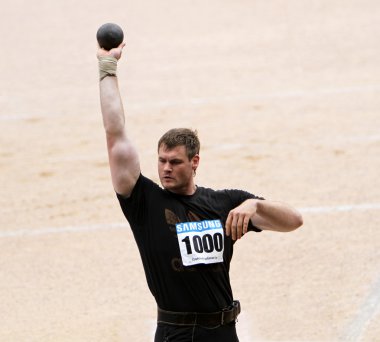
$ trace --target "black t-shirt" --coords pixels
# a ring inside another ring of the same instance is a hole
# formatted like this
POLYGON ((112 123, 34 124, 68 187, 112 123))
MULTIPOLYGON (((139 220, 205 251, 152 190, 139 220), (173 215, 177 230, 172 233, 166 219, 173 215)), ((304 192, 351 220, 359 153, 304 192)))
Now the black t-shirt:
MULTIPOLYGON (((177 195, 163 189, 141 174, 130 197, 126 198, 117 194, 122 209, 132 229, 142 260, 149 289, 155 298, 158 306, 165 310, 187 312, 213 312, 229 306, 233 300, 232 290, 230 285, 229 272, 230 263, 233 253, 233 242, 231 238, 226 236, 224 227, 229 211, 249 198, 260 198, 247 192, 240 190, 222 190, 216 191, 208 188, 198 187, 193 195, 177 195), (185 258, 188 258, 189 265, 185 266, 185 258)), ((261 231, 250 223, 249 230, 254 231, 261 231)))

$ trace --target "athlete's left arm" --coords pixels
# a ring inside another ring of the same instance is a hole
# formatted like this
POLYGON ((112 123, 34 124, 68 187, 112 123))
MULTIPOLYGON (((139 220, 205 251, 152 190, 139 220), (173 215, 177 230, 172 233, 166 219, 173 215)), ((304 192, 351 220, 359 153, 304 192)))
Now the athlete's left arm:
POLYGON ((253 225, 263 230, 269 230, 281 232, 289 232, 298 228, 303 224, 303 220, 301 214, 295 209, 284 203, 274 201, 253 199, 248 199, 242 203, 242 204, 230 211, 226 221, 226 235, 229 236, 230 234, 233 240, 239 239, 247 232, 249 221, 251 221, 253 225))

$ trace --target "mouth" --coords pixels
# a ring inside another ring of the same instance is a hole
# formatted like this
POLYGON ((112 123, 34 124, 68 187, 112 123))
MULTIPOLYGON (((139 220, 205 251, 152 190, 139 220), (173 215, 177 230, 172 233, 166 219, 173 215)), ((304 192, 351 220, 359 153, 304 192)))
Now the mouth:
POLYGON ((174 178, 168 176, 164 176, 163 179, 167 181, 175 180, 174 179, 174 178))

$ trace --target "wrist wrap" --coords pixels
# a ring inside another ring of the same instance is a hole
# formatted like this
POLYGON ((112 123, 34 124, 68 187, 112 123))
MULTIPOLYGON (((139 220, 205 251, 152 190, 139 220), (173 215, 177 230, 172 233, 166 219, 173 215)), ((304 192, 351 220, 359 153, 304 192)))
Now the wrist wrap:
POLYGON ((99 80, 102 81, 105 77, 110 76, 116 76, 117 74, 117 59, 111 56, 100 56, 99 58, 98 56, 99 74, 99 80))

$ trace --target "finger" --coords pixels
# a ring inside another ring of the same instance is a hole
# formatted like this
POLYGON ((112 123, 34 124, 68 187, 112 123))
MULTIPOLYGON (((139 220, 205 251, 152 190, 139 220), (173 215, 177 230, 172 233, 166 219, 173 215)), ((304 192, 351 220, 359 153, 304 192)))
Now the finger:
POLYGON ((121 43, 119 46, 111 50, 110 51, 111 55, 112 55, 119 60, 121 58, 124 46, 126 45, 125 43, 121 43))
POLYGON ((237 238, 237 229, 238 215, 233 215, 233 216, 231 224, 231 232, 232 240, 236 240, 237 238))
POLYGON ((248 227, 250 219, 250 218, 247 214, 244 218, 243 227, 243 235, 247 233, 248 231, 248 227))
POLYGON ((123 49, 126 44, 125 43, 121 43, 120 45, 110 50, 110 51, 115 50, 113 51, 117 51, 118 54, 121 54, 123 49))
POLYGON ((244 224, 244 215, 239 215, 237 222, 237 228, 236 226, 237 232, 237 239, 239 239, 241 238, 243 234, 244 224))
POLYGON ((107 54, 109 52, 107 51, 101 47, 100 47, 98 43, 97 48, 98 48, 97 53, 98 58, 99 56, 103 56, 107 54))

